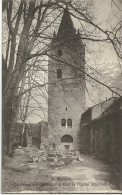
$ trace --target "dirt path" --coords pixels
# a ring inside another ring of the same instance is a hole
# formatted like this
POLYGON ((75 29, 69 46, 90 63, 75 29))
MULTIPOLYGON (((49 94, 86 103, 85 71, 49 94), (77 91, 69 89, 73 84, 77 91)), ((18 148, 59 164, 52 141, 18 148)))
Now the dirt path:
POLYGON ((2 182, 3 184, 2 186, 3 192, 20 192, 27 193, 25 192, 38 193, 44 192, 51 193, 49 192, 55 193, 53 192, 59 193, 63 192, 64 193, 69 192, 67 193, 80 192, 100 192, 104 193, 111 192, 111 193, 116 192, 120 192, 119 189, 119 185, 118 176, 111 171, 110 166, 98 160, 94 159, 94 157, 84 156, 86 155, 81 155, 80 161, 72 163, 66 167, 59 168, 54 170, 54 169, 50 170, 44 169, 37 165, 36 167, 22 173, 4 169, 3 172, 2 182))
POLYGON ((63 178, 66 180, 67 177, 67 183, 63 185, 67 185, 67 191, 70 191, 70 186, 72 186, 74 187, 73 192, 112 192, 110 193, 116 192, 120 192, 119 189, 119 180, 118 175, 114 174, 111 169, 109 165, 106 164, 101 162, 102 161, 97 160, 93 157, 89 157, 84 155, 82 155, 82 157, 85 161, 86 162, 82 161, 77 163, 74 163, 70 165, 67 167, 56 170, 55 171, 53 174, 53 176, 63 178), (68 178, 70 178, 69 181, 68 183, 68 178))

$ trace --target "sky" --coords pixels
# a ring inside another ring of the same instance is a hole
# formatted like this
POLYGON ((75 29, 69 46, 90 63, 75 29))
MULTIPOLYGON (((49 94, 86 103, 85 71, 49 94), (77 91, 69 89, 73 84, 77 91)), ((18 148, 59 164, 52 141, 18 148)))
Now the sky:
MULTIPOLYGON (((112 79, 116 77, 116 75, 120 73, 120 66, 118 62, 118 59, 115 52, 113 48, 110 44, 101 44, 101 49, 99 53, 98 49, 99 45, 97 48, 96 44, 92 44, 92 48, 95 52, 94 51, 95 65, 93 60, 90 61, 92 67, 93 66, 101 70, 103 75, 105 75, 112 83, 112 79)), ((112 11, 111 0, 94 0, 94 10, 93 8, 94 21, 98 24, 100 24, 103 29, 106 28, 106 22, 108 18, 112 17, 113 12, 112 11)), ((87 103, 87 107, 93 106, 94 104, 99 102, 100 101, 104 101, 106 97, 110 97, 111 95, 111 94, 108 90, 104 89, 102 89, 102 97, 100 92, 96 90, 96 91, 90 89, 91 91, 91 95, 93 92, 93 97, 91 97, 92 101, 89 99, 87 95, 86 94, 87 103), (99 98, 100 95, 100 100, 99 98), (95 98, 95 102, 94 100, 95 98)), ((36 116, 34 117, 35 116, 28 118, 28 120, 35 123, 40 121, 40 118, 36 116)), ((80 28, 79 27, 79 23, 78 25, 77 20, 72 18, 73 19, 73 23, 76 29, 80 28)), ((122 5, 122 1, 120 0, 116 0, 116 4, 118 7, 122 7, 119 5, 122 5)), ((112 19, 112 23, 116 22, 116 18, 114 16, 112 19)), ((98 86, 98 88, 103 88, 100 86, 98 86)))
MULTIPOLYGON (((94 43, 88 46, 92 50, 94 50, 94 56, 95 62, 94 60, 90 60, 89 65, 97 69, 99 69, 103 72, 101 73, 107 77, 105 78, 109 78, 112 83, 112 80, 116 75, 120 73, 120 65, 119 65, 117 57, 113 48, 110 44, 101 44, 101 46, 96 46, 98 45, 94 43), (100 52, 99 50, 100 48, 100 52)), ((94 4, 94 6, 92 10, 94 17, 94 19, 95 23, 99 24, 103 29, 106 28, 106 22, 108 18, 112 17, 112 23, 114 24, 116 21, 116 17, 113 16, 112 8, 111 4, 112 0, 93 0, 94 4)), ((41 109, 39 110, 41 111, 34 111, 38 113, 35 113, 35 115, 31 115, 28 119, 27 122, 35 123, 40 122, 41 118, 43 118, 43 115, 41 109)), ((87 107, 93 106, 96 103, 98 103, 96 99, 96 101, 90 101, 88 97, 87 98, 87 107)), ((116 3, 116 10, 121 7, 122 7, 122 0, 114 0, 116 3)), ((78 29, 80 26, 76 19, 71 18, 73 19, 73 23, 76 29, 78 29)), ((94 93, 94 98, 99 100, 98 95, 99 97, 99 94, 97 90, 92 92, 94 93)), ((103 93, 103 97, 100 97, 102 102, 103 101, 105 100, 107 91, 106 90, 104 95, 103 93)), ((42 101, 41 97, 38 97, 38 101, 42 101)), ((86 58, 88 59, 89 57, 86 51, 86 58)), ((46 111, 46 115, 47 117, 47 113, 46 111)), ((46 118, 45 116, 44 121, 46 118)))
MULTIPOLYGON (((98 49, 100 47, 93 43, 92 46, 90 46, 94 51, 95 65, 93 60, 90 61, 91 65, 92 66, 101 70, 104 78, 104 75, 109 81, 110 83, 114 81, 113 80, 120 72, 120 67, 117 56, 113 48, 110 44, 101 44, 100 48, 100 52, 98 49)), ((106 28, 106 21, 110 18, 112 17, 112 23, 113 25, 116 21, 116 17, 112 16, 113 12, 112 11, 112 1, 110 0, 94 0, 94 7, 93 11, 94 19, 95 23, 99 24, 103 29, 106 28)), ((86 94, 87 103, 87 107, 93 106, 96 102, 96 105, 99 101, 103 101, 111 96, 111 93, 107 90, 104 88, 101 90, 102 86, 98 86, 98 88, 102 91, 100 93, 96 88, 96 91, 90 89, 93 96, 91 99, 92 99, 92 101, 89 99, 87 95, 86 94)), ((28 121, 30 122, 37 123, 35 122, 40 122, 40 117, 34 116, 34 115, 30 117, 29 116, 28 121)), ((122 0, 116 0, 116 6, 118 6, 114 9, 118 9, 119 6, 120 8, 122 4, 122 0)), ((76 29, 78 29, 79 28, 79 24, 78 24, 76 19, 73 19, 73 23, 76 29)), ((41 117, 41 113, 40 111, 40 115, 41 117)), ((109 22, 108 25, 109 27, 109 22)))

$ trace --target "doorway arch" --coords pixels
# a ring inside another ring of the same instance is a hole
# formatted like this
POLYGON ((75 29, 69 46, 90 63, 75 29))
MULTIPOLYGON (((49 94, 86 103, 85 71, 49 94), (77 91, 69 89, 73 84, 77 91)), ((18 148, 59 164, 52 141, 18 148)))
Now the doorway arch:
POLYGON ((64 135, 63 137, 62 135, 61 142, 64 143, 73 143, 73 139, 72 136, 68 135, 64 135))

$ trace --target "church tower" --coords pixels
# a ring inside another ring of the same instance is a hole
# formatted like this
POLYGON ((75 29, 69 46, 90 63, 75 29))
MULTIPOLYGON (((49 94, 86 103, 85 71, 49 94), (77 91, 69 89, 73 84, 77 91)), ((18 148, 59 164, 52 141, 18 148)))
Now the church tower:
POLYGON ((85 73, 84 75, 85 67, 85 48, 83 44, 79 33, 76 33, 70 14, 67 8, 66 8, 63 15, 57 34, 55 32, 50 46, 49 60, 48 65, 48 84, 49 82, 48 89, 48 132, 49 144, 55 148, 62 150, 80 150, 80 121, 81 115, 85 109, 85 73))

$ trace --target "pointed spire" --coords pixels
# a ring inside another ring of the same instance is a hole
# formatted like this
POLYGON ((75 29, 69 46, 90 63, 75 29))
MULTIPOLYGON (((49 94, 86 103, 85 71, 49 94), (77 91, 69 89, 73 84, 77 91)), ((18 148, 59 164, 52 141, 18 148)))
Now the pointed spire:
POLYGON ((67 5, 65 9, 64 8, 64 13, 62 19, 58 30, 57 37, 64 37, 76 34, 75 29, 73 25, 73 24, 69 11, 67 5))

